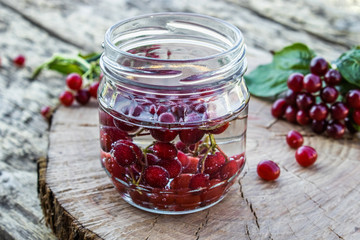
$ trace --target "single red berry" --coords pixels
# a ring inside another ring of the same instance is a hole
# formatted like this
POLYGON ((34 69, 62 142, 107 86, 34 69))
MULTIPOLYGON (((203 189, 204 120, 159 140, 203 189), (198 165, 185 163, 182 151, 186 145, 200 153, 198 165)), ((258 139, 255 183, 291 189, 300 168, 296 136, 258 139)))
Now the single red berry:
POLYGON ((271 110, 272 115, 276 118, 280 118, 284 115, 287 105, 286 101, 283 99, 277 99, 273 104, 271 110))
POLYGON ((353 89, 348 92, 346 96, 346 104, 351 108, 360 109, 360 90, 358 89, 353 89))
POLYGON ((287 81, 288 88, 294 91, 295 92, 300 92, 303 88, 303 81, 304 77, 303 74, 299 73, 294 73, 290 75, 287 81))
POLYGON ((348 116, 349 110, 348 108, 344 103, 340 102, 336 102, 331 106, 330 111, 332 119, 337 120, 341 120, 348 116))
POLYGON ((195 111, 199 113, 203 113, 206 112, 207 108, 205 104, 201 103, 199 104, 197 104, 194 109, 195 111))
POLYGON ((192 174, 185 174, 183 173, 181 174, 175 178, 173 180, 170 184, 171 189, 185 189, 189 188, 190 181, 194 175, 192 174))
POLYGON ((196 173, 198 170, 199 158, 197 157, 188 156, 189 161, 189 165, 185 168, 183 169, 183 173, 196 173))
POLYGON ((323 102, 327 103, 331 103, 335 102, 338 97, 339 93, 337 89, 331 86, 326 86, 328 87, 323 88, 320 93, 320 98, 321 98, 323 102))
POLYGON ((188 151, 187 147, 183 142, 179 141, 176 143, 176 147, 179 151, 186 152, 188 151))
POLYGON ((328 70, 329 66, 327 62, 324 58, 320 57, 316 57, 312 59, 310 63, 310 69, 311 73, 315 74, 319 76, 321 76, 325 75, 328 70))
POLYGON ((80 104, 82 105, 86 105, 89 101, 91 96, 88 90, 84 89, 79 89, 81 90, 78 90, 75 96, 76 101, 80 104))
POLYGON ((66 79, 66 83, 69 88, 76 91, 81 89, 82 83, 82 76, 77 73, 72 73, 68 75, 67 75, 66 79))
POLYGON ((222 180, 225 180, 230 178, 235 175, 238 171, 239 170, 239 166, 237 162, 238 161, 232 160, 224 164, 220 170, 220 176, 222 180))
POLYGON ((143 109, 140 105, 138 105, 130 109, 130 113, 129 111, 130 115, 131 115, 135 117, 141 116, 139 115, 142 113, 143 109))
POLYGON ((290 105, 288 106, 287 107, 285 112, 285 116, 286 120, 292 123, 296 123, 296 117, 298 109, 295 107, 291 105, 290 105))
POLYGON ((205 133, 203 130, 197 129, 189 129, 187 130, 181 130, 179 133, 179 137, 182 142, 187 145, 195 144, 201 140, 205 133))
POLYGON ((146 169, 144 172, 144 178, 146 183, 152 187, 159 188, 163 188, 168 184, 170 176, 166 169, 160 166, 154 165, 146 168, 146 169))
POLYGON ((352 113, 352 118, 354 122, 358 125, 360 125, 360 109, 356 110, 352 113))
POLYGON ((304 88, 307 92, 312 93, 316 92, 320 90, 322 86, 322 82, 319 76, 312 74, 308 74, 304 77, 303 86, 304 84, 304 88))
POLYGON ((315 149, 309 146, 301 146, 296 150, 295 155, 296 160, 301 166, 306 167, 310 166, 310 165, 314 164, 317 159, 317 153, 315 149))
POLYGON ((209 133, 216 134, 220 134, 224 132, 228 127, 229 126, 229 122, 228 122, 224 124, 219 127, 216 128, 209 131, 209 133))
POLYGON ((206 187, 209 181, 209 176, 208 174, 198 173, 199 174, 195 174, 191 179, 189 184, 189 188, 193 190, 200 188, 202 188, 206 187))
POLYGON ((301 125, 305 125, 309 124, 311 119, 310 118, 307 112, 308 111, 303 110, 299 110, 297 113, 296 118, 297 123, 301 125))
POLYGON ((324 120, 327 118, 328 112, 328 106, 327 108, 326 104, 320 103, 321 104, 316 104, 311 107, 309 111, 309 115, 311 119, 319 121, 324 120))
POLYGON ((173 114, 168 112, 165 112, 161 114, 160 115, 158 119, 160 122, 167 123, 172 123, 176 121, 176 120, 173 114))
POLYGON ((41 108, 41 114, 45 119, 49 119, 52 114, 52 111, 51 107, 47 106, 45 106, 41 108))
POLYGON ((118 164, 125 167, 135 163, 140 160, 142 159, 143 155, 141 150, 138 146, 127 140, 119 140, 113 144, 111 153, 114 158, 118 164))
POLYGON ((114 127, 104 126, 103 125, 100 129, 100 143, 101 149, 105 152, 110 152, 113 143, 119 140, 124 139, 130 139, 130 138, 127 133, 114 127))
POLYGON ((60 94, 59 99, 62 105, 67 106, 67 107, 72 105, 73 101, 74 101, 74 97, 72 93, 68 91, 65 91, 60 94))
POLYGON ((90 94, 93 98, 97 99, 97 94, 98 88, 100 83, 98 82, 94 82, 90 85, 89 90, 90 94))
POLYGON ((329 137, 336 139, 338 139, 342 138, 345 132, 345 127, 342 123, 335 120, 336 121, 329 121, 329 122, 326 129, 326 133, 327 133, 329 137))
POLYGON ((219 152, 214 153, 216 154, 210 154, 206 157, 205 162, 205 168, 204 173, 211 175, 212 175, 219 171, 224 164, 225 164, 225 157, 219 152))
POLYGON ((180 161, 183 168, 184 169, 188 167, 190 163, 190 161, 187 155, 186 154, 179 150, 178 151, 177 157, 179 161, 180 161))
POLYGON ((13 63, 18 67, 23 67, 25 64, 26 59, 25 56, 20 54, 21 55, 19 55, 13 59, 13 63))
POLYGON ((257 166, 257 172, 258 176, 267 181, 272 181, 277 179, 280 175, 280 169, 278 165, 274 162, 270 160, 264 160, 260 162, 259 162, 257 166))
POLYGON ((309 110, 311 107, 315 102, 315 97, 309 93, 299 93, 297 96, 296 102, 298 109, 303 110, 309 110))
POLYGON ((174 178, 178 176, 182 171, 182 165, 180 161, 178 159, 174 158, 175 159, 165 159, 161 160, 156 164, 163 167, 168 171, 170 178, 174 178))
POLYGON ((99 121, 101 125, 115 127, 114 120, 114 119, 111 115, 106 112, 102 110, 99 110, 99 121))
POLYGON ((332 86, 339 85, 341 81, 341 75, 338 70, 333 69, 329 69, 326 73, 324 77, 324 80, 328 86, 332 86))
POLYGON ((168 108, 163 105, 160 105, 156 110, 156 114, 159 116, 163 113, 167 112, 168 108))
POLYGON ((237 162, 239 168, 240 170, 243 166, 245 162, 245 154, 243 153, 239 154, 237 154, 229 157, 230 162, 231 161, 233 160, 237 162))
POLYGON ((294 130, 290 130, 292 131, 289 131, 286 137, 287 144, 292 148, 296 148, 295 149, 299 147, 303 144, 304 140, 302 134, 294 130))
POLYGON ((138 126, 129 124, 117 119, 113 119, 113 122, 116 127, 124 131, 129 132, 134 132, 138 130, 139 128, 138 126))
POLYGON ((296 100, 298 93, 293 91, 294 90, 289 89, 289 91, 288 89, 285 96, 285 100, 288 106, 289 105, 296 106, 296 100))
POLYGON ((177 155, 177 151, 176 147, 172 144, 167 142, 156 142, 152 147, 152 149, 156 156, 157 156, 161 159, 174 159, 177 155))
POLYGON ((175 139, 178 134, 178 132, 177 131, 167 130, 155 129, 151 129, 150 132, 151 136, 155 139, 162 142, 169 142, 175 139))
POLYGON ((316 120, 312 120, 311 129, 312 127, 313 132, 318 133, 316 134, 320 134, 323 133, 326 129, 327 125, 327 121, 325 120, 319 120, 321 121, 316 120))
POLYGON ((157 164, 160 160, 157 156, 151 153, 147 153, 146 155, 147 165, 157 165, 157 164))

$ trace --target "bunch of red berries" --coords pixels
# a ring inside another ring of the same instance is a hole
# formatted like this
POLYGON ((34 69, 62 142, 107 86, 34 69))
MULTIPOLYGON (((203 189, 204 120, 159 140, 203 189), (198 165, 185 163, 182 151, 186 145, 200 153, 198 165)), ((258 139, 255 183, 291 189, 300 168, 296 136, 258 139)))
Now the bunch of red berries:
POLYGON ((75 99, 79 104, 84 105, 88 103, 90 99, 90 97, 97 98, 97 92, 99 84, 99 83, 100 82, 96 81, 91 84, 87 86, 85 85, 84 87, 82 76, 77 73, 70 73, 66 78, 66 84, 68 88, 68 90, 66 90, 60 94, 59 99, 62 105, 67 106, 71 106, 73 103, 75 99))
POLYGON ((347 128, 350 133, 357 132, 356 127, 360 125, 360 89, 352 89, 343 95, 339 94, 339 85, 342 80, 341 74, 335 69, 329 68, 329 64, 324 58, 318 57, 314 57, 310 64, 310 73, 306 75, 299 73, 294 73, 290 75, 287 81, 288 90, 283 98, 278 99, 273 103, 271 111, 272 115, 277 118, 283 118, 292 123, 297 123, 301 125, 310 125, 314 133, 321 134, 325 132, 330 137, 337 139, 342 138, 347 128))
MULTIPOLYGON (((71 106, 75 101, 82 105, 86 105, 90 100, 91 97, 97 99, 97 92, 101 78, 102 78, 102 73, 100 76, 98 81, 94 81, 91 83, 86 83, 85 85, 81 75, 77 73, 72 73, 66 76, 66 82, 67 90, 63 91, 59 96, 59 100, 61 104, 67 107, 71 106)), ((51 117, 53 110, 50 106, 46 106, 41 109, 41 113, 44 118, 48 119, 51 117)))

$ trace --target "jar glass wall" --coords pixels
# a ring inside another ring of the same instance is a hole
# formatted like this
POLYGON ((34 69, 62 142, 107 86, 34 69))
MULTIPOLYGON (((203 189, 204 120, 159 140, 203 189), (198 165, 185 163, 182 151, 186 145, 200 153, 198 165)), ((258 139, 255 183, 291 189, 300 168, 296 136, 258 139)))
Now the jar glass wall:
POLYGON ((202 210, 215 204, 223 198, 237 178, 245 163, 246 126, 249 96, 243 77, 246 67, 245 48, 243 36, 237 28, 221 20, 201 15, 182 13, 162 13, 141 16, 120 22, 111 27, 105 35, 104 50, 100 63, 104 76, 99 88, 99 104, 101 163, 124 200, 137 207, 152 212, 170 214, 183 214, 202 210))

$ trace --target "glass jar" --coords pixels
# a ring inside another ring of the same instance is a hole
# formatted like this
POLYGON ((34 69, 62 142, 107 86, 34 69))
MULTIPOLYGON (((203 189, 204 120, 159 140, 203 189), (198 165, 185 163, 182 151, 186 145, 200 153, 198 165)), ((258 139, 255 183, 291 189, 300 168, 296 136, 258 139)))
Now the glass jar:
POLYGON ((196 212, 212 206, 222 200, 231 186, 235 182, 245 163, 245 148, 249 94, 243 78, 247 66, 244 41, 242 34, 236 27, 219 19, 195 14, 181 13, 161 13, 136 17, 117 23, 106 32, 103 52, 100 63, 104 76, 99 87, 99 106, 101 163, 124 200, 136 207, 151 212, 166 214, 180 214, 196 212))

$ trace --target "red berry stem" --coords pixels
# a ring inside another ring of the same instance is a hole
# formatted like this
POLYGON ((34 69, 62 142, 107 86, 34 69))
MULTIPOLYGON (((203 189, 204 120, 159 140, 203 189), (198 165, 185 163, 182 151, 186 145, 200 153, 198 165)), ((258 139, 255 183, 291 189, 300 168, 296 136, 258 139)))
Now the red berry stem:
POLYGON ((225 159, 225 162, 229 162, 229 159, 225 152, 220 148, 216 142, 216 141, 213 134, 209 134, 210 141, 211 143, 211 147, 209 147, 213 149, 213 153, 216 148, 224 157, 225 159))

